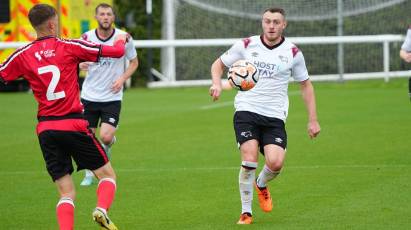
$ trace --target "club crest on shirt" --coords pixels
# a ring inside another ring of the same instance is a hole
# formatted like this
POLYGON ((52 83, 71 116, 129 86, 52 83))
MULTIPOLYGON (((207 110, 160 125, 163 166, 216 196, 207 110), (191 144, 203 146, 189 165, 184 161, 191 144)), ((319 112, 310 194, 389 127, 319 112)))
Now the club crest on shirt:
POLYGON ((279 60, 283 62, 288 63, 288 58, 282 55, 279 55, 278 58, 281 59, 279 60))

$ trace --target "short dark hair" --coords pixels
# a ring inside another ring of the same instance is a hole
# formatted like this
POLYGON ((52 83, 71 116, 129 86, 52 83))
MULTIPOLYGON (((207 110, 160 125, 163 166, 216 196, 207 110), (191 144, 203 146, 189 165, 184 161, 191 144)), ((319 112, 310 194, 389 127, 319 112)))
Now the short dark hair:
POLYGON ((283 15, 285 17, 286 15, 285 10, 281 8, 275 7, 271 7, 266 9, 265 9, 263 13, 263 14, 267 12, 275 13, 279 13, 283 15))
POLYGON ((53 17, 57 15, 56 9, 53 7, 47 4, 37 4, 31 8, 28 15, 31 25, 35 28, 42 24, 53 17))
POLYGON ((99 8, 111 8, 112 12, 113 10, 113 15, 114 13, 115 15, 113 7, 109 4, 105 3, 101 3, 97 5, 95 9, 95 13, 97 16, 97 12, 99 8))

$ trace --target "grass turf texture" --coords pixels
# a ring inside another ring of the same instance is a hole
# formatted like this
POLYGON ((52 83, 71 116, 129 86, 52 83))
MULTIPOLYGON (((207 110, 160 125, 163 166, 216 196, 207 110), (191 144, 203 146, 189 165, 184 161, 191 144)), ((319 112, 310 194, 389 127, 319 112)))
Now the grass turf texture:
MULTIPOLYGON (((254 223, 249 229, 407 229, 411 226, 411 143, 411 104, 407 96, 407 79, 396 79, 386 84, 381 81, 360 81, 341 83, 315 83, 318 112, 322 131, 318 139, 309 140, 306 131, 307 116, 297 83, 290 86, 290 110, 287 122, 288 144, 287 158, 283 172, 277 179, 269 184, 275 205, 273 212, 267 214, 260 211, 257 199, 254 195, 254 223)), ((183 88, 179 89, 134 89, 126 91, 118 134, 118 141, 112 148, 113 163, 118 177, 117 197, 109 215, 120 229, 241 229, 245 227, 235 225, 241 211, 238 188, 238 171, 240 160, 233 133, 232 122, 234 91, 224 91, 221 100, 213 104, 207 94, 208 88, 183 88)), ((46 172, 34 129, 35 125, 36 104, 31 94, 23 93, 0 94, 1 119, 0 124, 0 179, 0 217, 1 229, 57 229, 55 206, 58 200, 56 189, 46 172)), ((95 205, 95 187, 78 187, 84 173, 73 173, 77 191, 75 222, 76 229, 99 229, 91 220, 91 213, 95 205)), ((259 169, 264 164, 260 156, 259 169)))

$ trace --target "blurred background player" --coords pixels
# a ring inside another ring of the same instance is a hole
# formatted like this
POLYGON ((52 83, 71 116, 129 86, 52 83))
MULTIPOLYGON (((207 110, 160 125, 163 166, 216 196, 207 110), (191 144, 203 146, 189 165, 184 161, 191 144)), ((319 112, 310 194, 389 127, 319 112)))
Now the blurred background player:
POLYGON ((113 47, 91 43, 79 40, 67 40, 57 38, 58 28, 58 18, 55 8, 46 4, 37 4, 30 10, 28 15, 30 22, 37 34, 37 39, 29 44, 15 51, 0 67, 0 81, 8 82, 16 79, 21 76, 29 82, 34 95, 38 103, 38 124, 36 130, 41 148, 48 172, 56 186, 60 196, 56 209, 58 223, 61 230, 71 230, 74 226, 74 208, 75 190, 71 175, 73 171, 72 158, 76 163, 79 169, 91 169, 100 181, 97 190, 97 205, 92 215, 94 220, 105 229, 117 229, 108 217, 107 212, 111 205, 114 198, 116 187, 116 175, 104 150, 93 134, 88 131, 88 124, 82 113, 83 107, 80 101, 77 68, 80 60, 96 62, 101 57, 114 57, 118 58, 123 56, 126 36, 122 35, 117 37, 113 47))
MULTIPOLYGON (((114 42, 114 37, 119 34, 127 34, 127 40, 125 53, 124 57, 118 58, 109 58, 111 57, 102 58, 96 63, 86 62, 80 64, 80 69, 88 71, 82 87, 81 100, 85 108, 84 114, 89 123, 91 130, 95 133, 100 120, 100 140, 110 158, 110 149, 116 140, 115 134, 120 117, 121 103, 123 96, 123 85, 131 76, 136 70, 138 66, 137 52, 134 46, 132 37, 123 31, 113 27, 115 16, 112 6, 108 4, 102 3, 97 6, 95 10, 95 17, 98 23, 98 28, 88 31, 82 35, 82 39, 99 44, 112 45, 114 42)), ((94 176, 91 171, 86 170, 84 178, 80 185, 87 186, 92 184, 94 176)))
MULTIPOLYGON (((410 63, 411 63, 411 25, 410 25, 407 31, 406 37, 404 42, 401 47, 400 54, 400 56, 405 62, 410 63)), ((409 79, 409 95, 411 101, 411 76, 409 79)))
POLYGON ((283 31, 286 27, 285 13, 283 9, 277 8, 270 8, 265 10, 262 16, 262 23, 263 35, 255 36, 239 41, 213 63, 211 67, 212 85, 209 92, 214 101, 219 98, 222 90, 221 77, 225 67, 230 67, 236 60, 245 59, 255 64, 259 70, 260 78, 255 87, 248 91, 239 91, 235 98, 234 128, 237 142, 240 148, 242 164, 239 175, 239 185, 242 207, 240 218, 237 224, 252 224, 252 209, 253 187, 254 183, 257 192, 261 209, 269 213, 272 209, 272 202, 267 183, 275 178, 279 174, 284 162, 287 143, 287 137, 285 127, 285 122, 288 111, 288 84, 291 75, 301 86, 301 91, 308 113, 308 134, 312 139, 320 133, 320 127, 317 118, 314 90, 309 77, 302 52, 293 44, 283 37, 283 31), (265 157, 265 165, 256 179, 255 174, 257 166, 259 150, 265 157))

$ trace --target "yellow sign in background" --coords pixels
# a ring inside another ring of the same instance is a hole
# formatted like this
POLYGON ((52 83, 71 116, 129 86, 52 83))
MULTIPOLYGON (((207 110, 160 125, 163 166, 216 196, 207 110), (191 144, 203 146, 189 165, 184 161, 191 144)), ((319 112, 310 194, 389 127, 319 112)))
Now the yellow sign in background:
MULTIPOLYGON (((42 3, 51 5, 57 9, 58 11, 60 22, 60 37, 65 38, 79 38, 81 34, 93 28, 97 28, 97 24, 94 18, 96 6, 101 3, 106 3, 112 5, 112 0, 104 0, 106 1, 98 0, 10 0, 10 22, 6 23, 0 23, 0 41, 4 42, 19 41, 32 41, 37 37, 33 28, 32 28, 28 19, 28 12, 35 4, 42 3)), ((4 61, 15 49, 0 49, 0 63, 4 61)))

